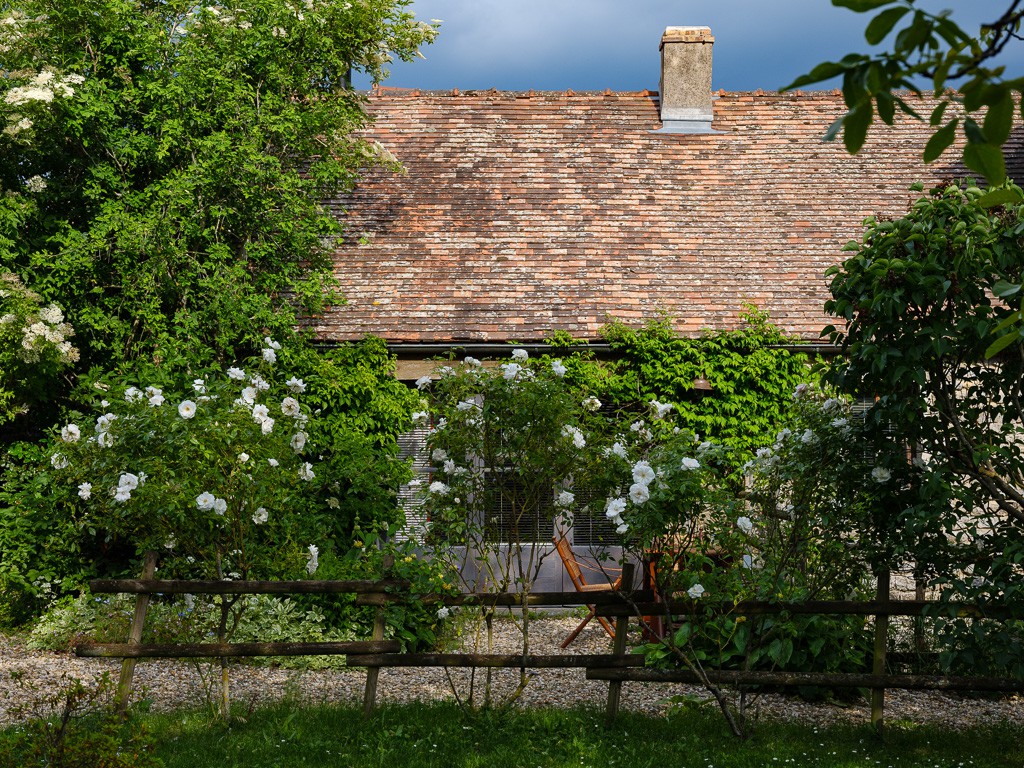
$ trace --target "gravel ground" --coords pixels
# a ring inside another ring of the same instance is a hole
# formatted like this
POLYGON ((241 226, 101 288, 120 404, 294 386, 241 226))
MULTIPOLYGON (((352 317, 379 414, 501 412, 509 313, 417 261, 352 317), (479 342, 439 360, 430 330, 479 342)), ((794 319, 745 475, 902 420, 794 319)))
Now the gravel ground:
MULTIPOLYGON (((19 705, 59 689, 64 675, 90 680, 108 670, 115 680, 120 662, 79 658, 69 654, 29 651, 15 638, 0 635, 0 726, 17 721, 19 705), (35 692, 15 683, 10 673, 18 673, 35 692)), ((234 701, 253 706, 286 697, 310 703, 361 702, 365 677, 363 670, 298 671, 242 664, 231 668, 231 693, 234 701)), ((971 698, 935 692, 889 691, 886 700, 886 716, 891 720, 936 723, 955 729, 1004 720, 1024 725, 1024 698, 1017 696, 997 699, 971 698)), ((156 710, 201 706, 208 700, 207 685, 214 676, 191 663, 162 660, 141 661, 136 670, 136 696, 148 699, 156 710)), ((517 706, 605 706, 608 683, 586 680, 583 669, 563 670, 537 670, 517 702, 517 706)), ((452 700, 453 692, 443 668, 385 668, 380 671, 377 702, 405 702, 413 700, 452 700)), ((868 723, 870 718, 866 701, 847 706, 808 703, 798 699, 774 694, 757 697, 756 708, 761 717, 795 719, 820 724, 839 722, 868 723)), ((684 694, 704 695, 698 687, 684 685, 625 682, 622 690, 621 708, 653 715, 664 714, 670 706, 667 698, 684 694)), ((540 618, 531 624, 532 653, 561 653, 558 645, 577 623, 578 618, 540 618)), ((575 653, 607 653, 611 643, 599 626, 589 626, 567 651, 575 653)), ((513 653, 517 650, 515 632, 507 621, 496 621, 496 653, 513 653)), ((518 685, 518 671, 494 670, 495 700, 500 700, 518 685)), ((453 669, 450 675, 460 696, 467 694, 470 670, 453 669)), ((476 677, 478 693, 485 671, 477 670, 476 677)))

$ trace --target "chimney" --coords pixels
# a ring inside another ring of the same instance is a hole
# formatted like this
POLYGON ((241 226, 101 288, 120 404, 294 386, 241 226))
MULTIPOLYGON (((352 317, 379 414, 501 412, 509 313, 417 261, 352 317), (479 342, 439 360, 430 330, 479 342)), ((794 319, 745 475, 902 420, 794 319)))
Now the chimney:
POLYGON ((666 28, 660 44, 661 56, 660 106, 663 127, 658 132, 671 133, 718 133, 711 126, 713 116, 711 86, 713 37, 709 27, 689 27, 678 26, 666 28))

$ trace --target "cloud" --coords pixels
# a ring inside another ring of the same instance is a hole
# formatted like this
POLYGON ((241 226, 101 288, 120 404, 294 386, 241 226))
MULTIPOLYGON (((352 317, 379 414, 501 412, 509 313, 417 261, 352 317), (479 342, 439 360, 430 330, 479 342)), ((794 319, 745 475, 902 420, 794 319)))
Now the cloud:
MULTIPOLYGON (((821 61, 868 50, 861 33, 872 14, 856 14, 822 0, 639 0, 630 4, 620 0, 416 0, 412 8, 419 18, 445 20, 437 42, 423 50, 426 61, 394 65, 390 85, 436 89, 566 90, 622 90, 657 89, 659 77, 659 41, 664 28, 671 25, 710 25, 715 36, 713 87, 729 90, 776 89, 821 61)), ((967 30, 993 13, 973 6, 954 15, 967 30)), ((948 0, 919 0, 918 6, 938 12, 948 0)), ((357 78, 357 87, 369 84, 357 78)), ((995 7, 991 1, 976 5, 995 7)))

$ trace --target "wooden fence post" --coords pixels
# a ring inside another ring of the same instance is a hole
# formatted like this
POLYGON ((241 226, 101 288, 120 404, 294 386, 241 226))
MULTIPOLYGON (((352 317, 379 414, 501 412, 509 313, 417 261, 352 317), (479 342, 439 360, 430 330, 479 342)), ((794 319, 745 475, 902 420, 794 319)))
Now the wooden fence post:
MULTIPOLYGON (((874 675, 885 675, 889 614, 875 614, 875 630, 873 656, 873 667, 872 671, 874 675)), ((871 689, 871 724, 880 735, 884 730, 884 711, 885 687, 871 689)), ((890 571, 886 569, 877 575, 877 587, 876 600, 887 609, 890 598, 890 571)))
MULTIPOLYGON (((628 623, 629 617, 624 615, 617 617, 613 645, 613 656, 622 657, 626 655, 628 623)), ((610 680, 606 713, 606 721, 610 725, 617 715, 622 687, 622 680, 610 680)), ((629 592, 633 590, 634 568, 632 563, 627 562, 623 564, 620 583, 620 591, 629 592)))
MULTIPOLYGON (((125 713, 131 695, 133 676, 137 660, 133 658, 124 658, 114 701, 115 711, 121 714, 125 713)), ((151 597, 150 593, 139 593, 136 598, 135 609, 128 640, 128 645, 137 645, 141 643, 144 623, 151 597)), ((145 580, 153 579, 155 574, 157 558, 156 552, 151 551, 146 553, 141 578, 145 580)))
MULTIPOLYGON (((379 666, 367 667, 367 677, 364 692, 363 714, 364 718, 368 718, 374 710, 378 679, 380 670, 379 666)), ((377 610, 371 637, 371 641, 383 641, 385 631, 385 606, 381 605, 377 610)), ((392 555, 386 555, 382 563, 382 577, 386 578, 388 572, 392 569, 394 563, 392 555)))

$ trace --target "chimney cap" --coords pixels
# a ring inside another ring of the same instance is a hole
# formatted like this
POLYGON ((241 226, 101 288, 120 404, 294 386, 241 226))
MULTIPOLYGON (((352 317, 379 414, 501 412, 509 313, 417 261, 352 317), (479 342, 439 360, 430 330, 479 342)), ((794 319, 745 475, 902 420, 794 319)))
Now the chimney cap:
POLYGON ((663 48, 666 43, 714 43, 714 39, 710 27, 704 26, 670 26, 665 29, 659 48, 663 48))

